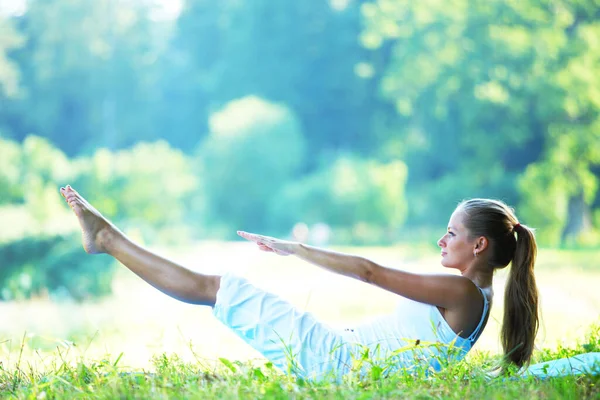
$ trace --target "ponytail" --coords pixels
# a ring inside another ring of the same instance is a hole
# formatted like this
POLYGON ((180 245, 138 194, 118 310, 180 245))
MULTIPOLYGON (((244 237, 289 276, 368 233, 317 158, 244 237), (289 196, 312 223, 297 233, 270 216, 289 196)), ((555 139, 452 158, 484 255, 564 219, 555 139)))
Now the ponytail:
POLYGON ((518 223, 513 227, 517 235, 515 252, 506 285, 503 323, 501 330, 501 340, 504 352, 505 361, 513 363, 520 367, 529 363, 533 350, 535 338, 539 327, 538 304, 538 291, 533 271, 537 250, 536 240, 531 229, 518 223))

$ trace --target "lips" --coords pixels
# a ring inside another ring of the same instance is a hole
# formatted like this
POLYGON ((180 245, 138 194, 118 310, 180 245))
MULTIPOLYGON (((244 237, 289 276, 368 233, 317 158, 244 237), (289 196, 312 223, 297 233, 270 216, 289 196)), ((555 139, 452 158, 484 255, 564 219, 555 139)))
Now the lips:
POLYGON ((441 255, 442 257, 447 255, 447 252, 441 252, 441 255))

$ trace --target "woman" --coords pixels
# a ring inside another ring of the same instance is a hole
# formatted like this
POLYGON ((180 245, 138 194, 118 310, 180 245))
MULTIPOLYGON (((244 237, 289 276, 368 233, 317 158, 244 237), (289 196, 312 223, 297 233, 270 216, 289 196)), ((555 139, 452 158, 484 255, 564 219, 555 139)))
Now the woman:
POLYGON ((488 319, 492 294, 493 271, 512 263, 506 286, 504 319, 501 334, 506 361, 521 366, 529 362, 538 328, 538 295, 533 271, 536 254, 536 243, 532 230, 519 223, 512 210, 500 201, 481 199, 468 200, 460 204, 452 214, 446 234, 439 241, 443 267, 459 270, 461 276, 448 274, 432 275, 417 274, 387 268, 364 258, 321 249, 302 244, 239 231, 240 236, 257 244, 260 250, 284 256, 293 255, 330 271, 363 281, 399 295, 400 305, 394 314, 381 317, 342 332, 334 330, 276 296, 258 289, 242 278, 229 274, 217 276, 199 274, 161 257, 135 244, 105 218, 71 187, 59 189, 78 219, 82 230, 83 245, 88 254, 108 253, 147 282, 168 295, 185 302, 211 306, 216 317, 282 370, 307 378, 321 378, 331 374, 338 378, 351 371, 353 361, 367 353, 370 361, 379 362, 389 371, 421 365, 438 369, 448 362, 454 362, 464 357, 479 337, 488 319))

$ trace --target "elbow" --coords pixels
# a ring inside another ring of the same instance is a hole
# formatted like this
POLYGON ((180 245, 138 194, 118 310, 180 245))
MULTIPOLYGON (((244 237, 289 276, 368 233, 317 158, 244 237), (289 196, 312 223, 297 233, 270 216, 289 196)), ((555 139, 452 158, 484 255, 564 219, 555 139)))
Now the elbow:
POLYGON ((371 261, 364 258, 361 266, 361 270, 359 274, 359 280, 370 284, 374 284, 376 280, 377 271, 379 266, 371 261))

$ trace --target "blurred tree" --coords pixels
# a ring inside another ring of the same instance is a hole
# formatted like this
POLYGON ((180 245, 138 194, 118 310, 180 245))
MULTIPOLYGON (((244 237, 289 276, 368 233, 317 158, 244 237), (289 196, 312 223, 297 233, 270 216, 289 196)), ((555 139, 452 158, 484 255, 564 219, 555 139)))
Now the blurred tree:
POLYGON ((597 168, 600 164, 600 118, 594 125, 587 127, 579 127, 582 131, 572 124, 561 129, 555 126, 551 128, 551 139, 548 144, 544 158, 538 162, 529 165, 520 180, 523 209, 535 226, 543 227, 538 234, 544 242, 551 245, 564 244, 599 244, 600 240, 592 230, 594 222, 592 206, 600 195, 598 190, 599 176, 597 168))
POLYGON ((243 2, 231 0, 216 2, 200 0, 189 0, 177 24, 177 33, 173 41, 170 58, 172 71, 168 76, 168 98, 173 99, 164 126, 177 122, 177 144, 191 146, 206 127, 207 115, 231 100, 249 95, 255 95, 287 106, 297 114, 306 135, 310 152, 318 156, 306 160, 309 168, 317 165, 319 156, 345 149, 366 152, 375 147, 369 132, 370 119, 376 102, 377 84, 369 79, 371 71, 364 61, 369 54, 358 44, 357 37, 360 27, 360 2, 352 1, 337 9, 328 2, 275 2, 264 0, 243 2))
MULTIPOLYGON (((530 89, 523 83, 523 73, 530 64, 528 51, 516 52, 515 48, 527 46, 526 38, 518 35, 510 40, 514 48, 498 45, 495 35, 499 27, 496 23, 514 22, 516 33, 520 29, 509 6, 500 1, 475 4, 460 0, 453 1, 451 6, 439 1, 412 3, 404 1, 390 2, 384 0, 362 6, 366 29, 360 38, 367 48, 378 49, 387 41, 393 41, 391 60, 381 79, 382 95, 395 104, 398 117, 395 127, 401 135, 389 135, 381 151, 389 157, 405 158, 410 169, 409 186, 413 222, 444 222, 458 201, 467 196, 481 195, 490 196, 502 193, 505 200, 515 203, 517 194, 512 181, 518 171, 538 156, 540 137, 539 132, 529 129, 529 99, 523 97, 530 89), (440 199, 444 204, 439 213, 431 211, 440 199), (436 189, 441 187, 451 190, 442 197, 436 189), (505 173, 511 178, 501 179, 505 173)), ((510 35, 511 28, 506 27, 505 31, 510 35)))
POLYGON ((80 241, 77 222, 57 190, 61 184, 71 183, 108 217, 119 221, 119 226, 138 239, 165 244, 184 244, 194 236, 195 228, 191 221, 202 216, 189 212, 203 209, 194 203, 204 202, 190 161, 181 151, 171 149, 164 141, 151 144, 141 143, 131 149, 112 153, 105 149, 97 151, 93 156, 70 160, 46 139, 29 135, 21 144, 0 138, 0 233, 0 299, 26 298, 47 293, 62 293, 78 300, 109 294, 115 264, 105 257, 88 257, 83 250, 80 241))
POLYGON ((204 189, 206 193, 213 225, 227 230, 224 236, 235 236, 235 229, 251 230, 263 230, 269 228, 267 216, 268 206, 285 183, 296 177, 304 159, 306 145, 298 119, 290 110, 283 106, 267 102, 259 98, 251 96, 230 102, 221 110, 210 117, 210 134, 201 145, 198 155, 201 168, 206 172, 204 176, 204 189))
POLYGON ((162 74, 158 79, 160 90, 161 102, 156 104, 159 108, 157 123, 163 132, 169 132, 168 139, 174 146, 188 151, 194 148, 208 133, 208 119, 214 105, 225 102, 220 96, 221 85, 226 84, 220 73, 220 66, 224 61, 222 51, 226 29, 231 28, 223 25, 229 1, 189 0, 184 2, 180 15, 175 24, 173 36, 165 50, 165 55, 158 61, 162 74))
POLYGON ((46 139, 30 135, 21 145, 11 140, 0 139, 0 205, 22 205, 30 216, 41 226, 52 220, 62 207, 62 202, 57 193, 57 184, 76 176, 67 157, 46 139))
POLYGON ((76 173, 70 160, 46 139, 29 135, 22 144, 0 138, 0 259, 2 263, 0 270, 0 300, 22 299, 47 293, 63 292, 73 298, 80 300, 109 293, 114 266, 104 258, 88 260, 80 243, 77 223, 58 192, 59 182, 72 180, 76 173))
MULTIPOLYGON (((117 221, 125 229, 133 228, 142 239, 152 242, 173 243, 183 243, 190 240, 194 233, 190 213, 192 209, 203 209, 192 203, 204 201, 198 183, 198 177, 192 167, 191 161, 181 151, 171 148, 164 140, 154 143, 140 143, 129 149, 112 152, 105 149, 98 150, 90 157, 83 157, 73 160, 78 173, 72 184, 84 195, 108 218, 117 221)), ((202 217, 195 214, 196 219, 202 217)))
POLYGON ((0 247, 0 256, 3 260, 3 264, 0 270, 0 300, 20 300, 49 294, 54 296, 73 299, 79 301, 88 300, 110 294, 116 263, 107 256, 97 256, 91 257, 85 254, 79 242, 79 235, 67 236, 30 236, 7 243, 3 243, 0 247))
POLYGON ((11 20, 0 15, 0 137, 9 135, 10 131, 8 124, 6 112, 5 111, 9 100, 14 99, 19 93, 20 70, 14 61, 9 58, 9 53, 22 46, 25 40, 14 28, 11 20))
POLYGON ((371 160, 358 159, 354 157, 341 157, 330 166, 325 167, 296 182, 287 184, 272 200, 269 208, 271 217, 284 232, 289 232, 298 221, 310 225, 325 223, 335 230, 335 242, 363 244, 389 243, 398 237, 398 231, 405 221, 407 210, 404 191, 407 175, 406 165, 399 160, 386 164, 381 164, 371 160))
POLYGON ((157 138, 148 106, 153 98, 150 70, 156 56, 149 35, 149 25, 142 6, 135 2, 123 2, 115 0, 103 0, 91 2, 79 0, 32 0, 27 3, 27 12, 18 21, 18 29, 27 39, 27 45, 14 53, 14 59, 21 68, 23 76, 23 95, 19 100, 8 105, 6 113, 10 119, 12 136, 20 140, 32 132, 50 139, 69 155, 101 145, 113 148, 128 145, 140 139, 157 138))
MULTIPOLYGON (((431 221, 431 211, 440 197, 431 194, 445 195, 444 215, 463 197, 478 195, 501 197, 511 203, 519 201, 515 178, 532 162, 542 163, 539 170, 533 167, 525 181, 530 183, 547 167, 552 170, 546 186, 536 183, 541 192, 553 188, 552 193, 568 193, 560 213, 567 215, 558 231, 576 231, 585 224, 574 223, 597 196, 597 179, 595 151, 581 152, 585 145, 597 140, 593 132, 600 105, 600 82, 597 75, 588 72, 599 69, 599 57, 600 9, 589 2, 507 2, 498 0, 482 3, 454 0, 450 3, 437 0, 418 2, 379 0, 362 6, 366 26, 361 38, 365 47, 376 50, 386 43, 393 43, 391 59, 381 79, 382 95, 396 106, 399 136, 388 135, 389 140, 382 148, 383 155, 405 158, 411 171, 408 188, 413 222, 431 221), (453 183, 436 192, 442 182, 453 183), (556 154, 563 154, 559 163, 556 154)), ((531 204, 524 207, 526 220, 543 221, 542 209, 531 204)))
POLYGON ((8 56, 9 52, 22 46, 24 42, 23 37, 13 28, 12 21, 0 15, 0 101, 4 102, 3 98, 9 98, 17 95, 19 82, 20 72, 17 65, 8 56))
POLYGON ((21 202, 23 201, 23 189, 20 183, 20 175, 21 173, 19 163, 20 163, 21 151, 20 146, 14 141, 3 139, 0 136, 0 205, 21 202))

